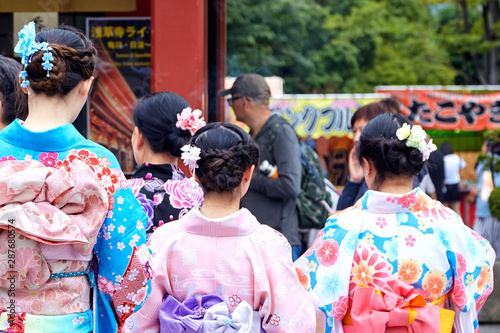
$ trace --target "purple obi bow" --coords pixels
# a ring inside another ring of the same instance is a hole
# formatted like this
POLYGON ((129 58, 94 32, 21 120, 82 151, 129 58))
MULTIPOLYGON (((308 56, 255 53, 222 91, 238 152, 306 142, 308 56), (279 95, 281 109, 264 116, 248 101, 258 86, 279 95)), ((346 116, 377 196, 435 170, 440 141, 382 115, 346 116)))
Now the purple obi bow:
POLYGON ((210 294, 202 296, 193 296, 181 303, 171 296, 167 296, 160 309, 159 315, 161 332, 190 333, 203 333, 207 332, 226 333, 258 333, 265 332, 261 327, 261 319, 259 313, 253 310, 247 302, 243 301, 230 313, 229 309, 223 299, 219 294, 210 294))

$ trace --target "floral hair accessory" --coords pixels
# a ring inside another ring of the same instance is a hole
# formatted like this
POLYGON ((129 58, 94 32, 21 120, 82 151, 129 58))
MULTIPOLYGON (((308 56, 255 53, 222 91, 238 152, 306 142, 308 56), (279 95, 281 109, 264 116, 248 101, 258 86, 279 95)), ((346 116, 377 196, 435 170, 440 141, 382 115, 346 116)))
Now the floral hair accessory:
POLYGON ((425 140, 427 135, 420 125, 415 125, 411 126, 405 122, 400 129, 398 129, 396 133, 397 138, 402 141, 406 140, 406 146, 418 149, 423 155, 423 161, 429 159, 431 151, 432 152, 438 149, 434 143, 433 145, 432 139, 427 143, 425 140))
POLYGON ((190 107, 188 107, 182 110, 181 114, 177 114, 177 118, 176 127, 180 128, 183 130, 188 130, 193 136, 197 130, 206 125, 206 123, 202 115, 202 111, 197 109, 193 111, 190 107))
POLYGON ((186 166, 188 166, 191 170, 195 171, 193 170, 198 167, 197 162, 200 158, 201 149, 199 148, 190 144, 186 144, 181 148, 182 154, 181 153, 181 158, 186 166))
POLYGON ((18 33, 19 39, 14 51, 20 55, 22 64, 24 65, 24 69, 19 76, 22 80, 21 87, 26 88, 31 83, 27 80, 28 76, 26 72, 26 68, 29 62, 31 62, 31 58, 37 51, 43 51, 47 52, 43 56, 42 60, 44 61, 42 65, 44 70, 47 70, 47 77, 49 77, 49 73, 53 67, 52 61, 54 60, 52 53, 50 52, 52 49, 47 42, 36 42, 35 39, 36 35, 35 24, 33 21, 23 27, 18 33))
POLYGON ((195 146, 190 144, 185 144, 181 149, 182 153, 181 158, 184 164, 190 168, 192 175, 189 179, 190 186, 191 188, 190 192, 193 197, 199 192, 200 188, 198 184, 195 179, 195 169, 198 168, 197 162, 200 158, 201 149, 195 146))

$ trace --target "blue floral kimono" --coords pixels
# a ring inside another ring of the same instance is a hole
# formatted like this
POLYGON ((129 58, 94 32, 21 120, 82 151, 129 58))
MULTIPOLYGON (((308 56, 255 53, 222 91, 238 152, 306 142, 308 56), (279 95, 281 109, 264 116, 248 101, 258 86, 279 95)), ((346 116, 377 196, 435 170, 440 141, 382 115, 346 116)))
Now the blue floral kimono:
MULTIPOLYGON (((60 283, 60 287, 41 293, 34 289, 23 298, 19 295, 14 301, 18 303, 16 307, 18 323, 26 323, 26 332, 105 332, 116 332, 129 316, 141 307, 150 290, 149 278, 144 267, 149 258, 145 231, 147 217, 131 190, 114 155, 101 146, 84 138, 71 123, 45 132, 33 132, 23 127, 21 121, 17 120, 0 132, 0 163, 11 163, 15 160, 37 160, 47 167, 70 169, 75 160, 83 161, 95 174, 95 180, 107 193, 107 206, 102 207, 107 213, 94 246, 93 256, 82 258, 69 251, 60 251, 52 254, 55 259, 50 263, 52 267, 61 266, 62 272, 75 273, 82 273, 82 261, 87 269, 92 259, 94 263, 87 278, 84 274, 51 276, 47 283, 60 283), (89 285, 98 286, 94 289, 93 306, 89 302, 89 285), (80 288, 67 289, 67 286, 78 280, 83 281, 80 288)), ((6 288, 0 287, 0 325, 4 328, 8 324, 5 319, 8 301, 6 288)), ((41 244, 40 248, 43 256, 47 250, 41 244)), ((54 249, 61 245, 55 244, 54 249)))
MULTIPOLYGON (((320 307, 324 316, 320 322, 326 327, 320 332, 347 332, 351 326, 349 312, 356 296, 356 290, 368 287, 379 291, 392 283, 402 283, 409 286, 429 303, 440 305, 455 312, 453 325, 456 332, 473 332, 478 329, 477 313, 493 289, 493 265, 495 261, 495 252, 487 241, 465 225, 457 214, 425 194, 418 188, 405 194, 398 195, 373 191, 368 191, 354 206, 330 217, 309 250, 295 262, 299 275, 304 286, 318 297, 320 307)), ((366 332, 371 332, 369 323, 365 323, 366 332)), ((370 304, 364 304, 364 308, 370 311, 370 304)), ((384 317, 377 315, 374 320, 384 317)), ((408 322, 407 318, 399 322, 408 322)))

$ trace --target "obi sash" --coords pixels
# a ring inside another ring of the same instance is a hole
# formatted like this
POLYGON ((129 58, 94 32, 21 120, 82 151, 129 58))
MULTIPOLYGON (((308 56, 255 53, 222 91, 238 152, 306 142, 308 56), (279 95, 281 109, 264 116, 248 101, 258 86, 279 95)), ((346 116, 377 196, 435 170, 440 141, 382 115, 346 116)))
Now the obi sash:
POLYGON ((372 287, 358 286, 354 292, 351 305, 342 322, 345 333, 378 333, 382 332, 403 333, 423 332, 430 333, 450 333, 453 327, 454 311, 443 308, 448 294, 430 303, 426 302, 424 296, 416 291, 414 287, 396 279, 387 282, 387 284, 379 290, 372 287))

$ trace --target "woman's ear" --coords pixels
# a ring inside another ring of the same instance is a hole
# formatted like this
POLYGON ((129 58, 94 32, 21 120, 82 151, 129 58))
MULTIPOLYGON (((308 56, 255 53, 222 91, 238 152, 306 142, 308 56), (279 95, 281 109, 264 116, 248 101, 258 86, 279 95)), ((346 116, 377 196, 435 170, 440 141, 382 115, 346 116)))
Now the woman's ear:
POLYGON ((250 182, 251 179, 254 171, 255 169, 255 165, 252 165, 251 167, 246 170, 243 176, 243 180, 242 181, 246 182, 250 182))
POLYGON ((143 134, 142 133, 138 128, 139 127, 135 126, 133 132, 133 136, 135 137, 133 141, 134 141, 134 145, 136 150, 140 150, 144 144, 145 143, 143 134))
POLYGON ((363 158, 362 169, 363 167, 364 178, 367 185, 370 190, 374 190, 376 189, 372 186, 374 185, 374 180, 376 176, 376 170, 374 167, 373 163, 369 160, 365 158, 363 158))
POLYGON ((240 185, 240 198, 244 196, 248 190, 253 173, 255 169, 255 165, 253 165, 247 169, 244 173, 243 178, 240 185))
POLYGON ((363 157, 362 160, 363 161, 362 166, 365 178, 368 174, 369 176, 373 169, 373 166, 371 162, 367 159, 363 157))
POLYGON ((80 90, 82 95, 84 96, 88 96, 90 90, 92 86, 94 80, 94 76, 91 76, 90 78, 84 81, 82 81, 82 84, 80 90))

